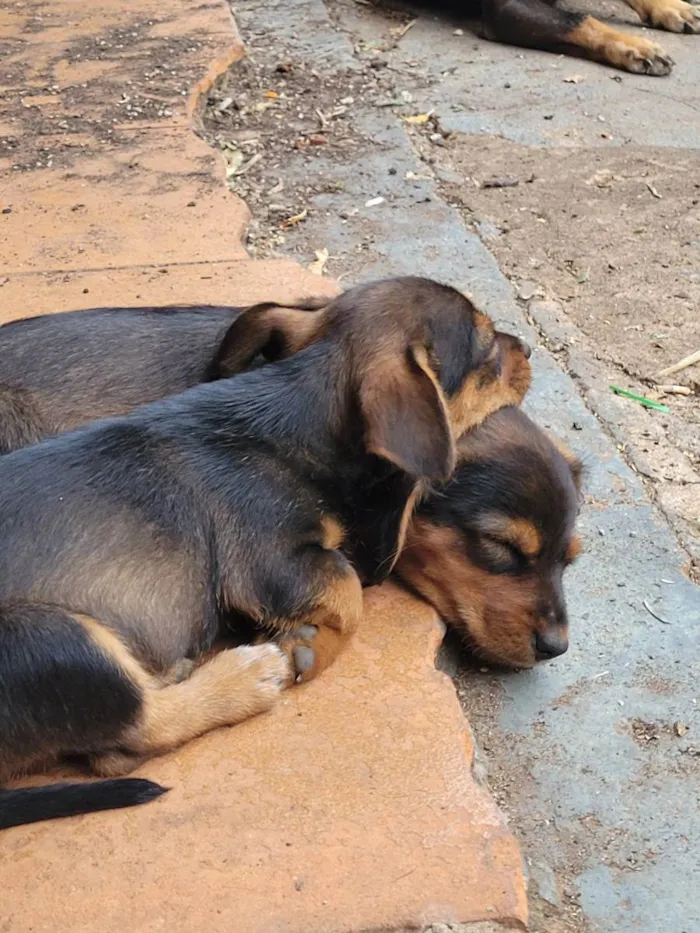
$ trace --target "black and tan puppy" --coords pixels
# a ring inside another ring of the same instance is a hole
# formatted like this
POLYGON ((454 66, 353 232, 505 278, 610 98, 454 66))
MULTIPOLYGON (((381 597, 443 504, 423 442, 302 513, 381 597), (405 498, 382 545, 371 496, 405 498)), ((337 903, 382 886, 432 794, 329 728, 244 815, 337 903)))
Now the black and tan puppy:
MULTIPOLYGON (((123 774, 143 760, 213 728, 234 723, 271 706, 292 676, 288 656, 305 680, 330 663, 357 626, 362 612, 361 583, 347 555, 354 553, 353 527, 359 527, 366 578, 380 579, 391 571, 422 484, 449 480, 455 466, 455 440, 504 405, 519 403, 522 393, 505 384, 502 374, 526 363, 519 341, 495 334, 491 323, 455 290, 422 279, 404 278, 354 288, 319 311, 290 311, 286 330, 278 308, 255 308, 234 322, 219 363, 233 372, 243 369, 258 355, 280 354, 280 346, 306 346, 294 356, 232 379, 224 379, 0 458, 0 780, 59 753, 87 754, 97 774, 123 774), (185 660, 201 658, 236 612, 256 620, 285 643, 226 650, 199 666, 185 682, 172 684, 172 670, 185 660), (376 511, 374 526, 366 520, 369 502, 376 511)), ((122 781, 76 787, 2 791, 0 825, 141 802, 160 788, 122 781)))
MULTIPOLYGON (((484 38, 517 46, 582 55, 615 67, 639 74, 662 76, 670 74, 674 63, 658 44, 644 37, 624 33, 584 13, 559 8, 556 0, 415 0, 411 5, 432 12, 443 12, 459 18, 481 18, 484 38)), ((700 20, 694 6, 684 0, 622 0, 638 14, 642 23, 664 30, 679 33, 700 33, 700 20)), ((396 6, 395 0, 377 0, 385 5, 396 6)))
POLYGON ((420 504, 407 532, 406 543, 394 569, 401 579, 434 606, 443 619, 459 631, 467 645, 484 658, 505 665, 523 668, 564 653, 568 646, 568 621, 562 583, 564 569, 575 560, 581 546, 575 530, 579 501, 581 466, 575 457, 536 426, 520 408, 507 407, 493 414, 458 443, 459 465, 452 480, 420 504))
MULTIPOLYGON (((93 420, 127 413, 141 405, 180 393, 195 385, 217 378, 220 374, 213 362, 229 328, 246 308, 225 306, 183 306, 179 307, 101 308, 38 316, 0 325, 0 453, 5 453, 73 429, 93 420)), ((328 301, 323 299, 296 303, 298 311, 316 309, 328 301)), ((272 315, 275 305, 259 306, 272 315)), ((292 333, 286 315, 284 333, 292 333)), ((300 348, 292 345, 287 352, 300 348)))

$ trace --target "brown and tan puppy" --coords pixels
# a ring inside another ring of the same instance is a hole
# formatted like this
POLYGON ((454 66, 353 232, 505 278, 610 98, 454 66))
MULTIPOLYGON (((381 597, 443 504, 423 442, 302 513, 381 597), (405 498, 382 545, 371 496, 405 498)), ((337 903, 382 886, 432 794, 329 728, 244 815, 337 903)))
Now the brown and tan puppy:
POLYGON ((562 582, 564 571, 576 558, 582 545, 574 530, 578 512, 581 465, 566 449, 554 442, 517 407, 506 407, 495 413, 458 442, 458 466, 452 481, 421 503, 410 524, 405 545, 394 570, 402 580, 434 606, 443 619, 456 628, 473 651, 488 660, 513 667, 528 667, 566 652, 568 645, 568 622, 562 582))
MULTIPOLYGON (((277 307, 254 308, 235 321, 219 361, 225 371, 241 372, 257 357, 297 351, 296 355, 232 379, 224 379, 0 457, 0 780, 61 752, 87 755, 97 773, 117 774, 217 726, 232 724, 270 707, 293 675, 307 680, 329 664, 355 630, 362 613, 361 584, 352 562, 356 556, 368 581, 386 577, 400 552, 410 514, 423 487, 452 477, 458 439, 504 405, 519 403, 522 393, 502 378, 527 366, 521 343, 501 334, 457 291, 424 279, 404 278, 354 288, 318 311, 282 311, 277 307), (205 654, 237 612, 255 620, 283 643, 226 650, 201 665, 183 683, 173 683, 173 669, 205 654)), ((142 802, 162 789, 140 781, 1 791, 0 826, 142 802)))

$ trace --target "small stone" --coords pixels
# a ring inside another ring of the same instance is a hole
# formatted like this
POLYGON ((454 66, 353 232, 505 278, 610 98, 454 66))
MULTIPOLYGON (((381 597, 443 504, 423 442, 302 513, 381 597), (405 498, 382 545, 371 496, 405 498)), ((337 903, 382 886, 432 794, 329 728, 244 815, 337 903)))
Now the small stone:
POLYGON ((439 180, 445 183, 463 185, 465 182, 465 177, 460 173, 450 169, 444 168, 436 168, 436 174, 439 180))
POLYGON ((583 430, 583 425, 580 423, 576 421, 575 420, 572 424, 572 428, 577 431, 579 431, 583 430))
POLYGON ((521 283, 518 293, 518 297, 522 300, 527 301, 534 297, 538 288, 534 282, 526 281, 521 283))
POLYGON ((536 887, 539 898, 556 907, 560 907, 560 900, 558 894, 555 874, 551 866, 543 862, 534 862, 531 867, 531 877, 536 887))

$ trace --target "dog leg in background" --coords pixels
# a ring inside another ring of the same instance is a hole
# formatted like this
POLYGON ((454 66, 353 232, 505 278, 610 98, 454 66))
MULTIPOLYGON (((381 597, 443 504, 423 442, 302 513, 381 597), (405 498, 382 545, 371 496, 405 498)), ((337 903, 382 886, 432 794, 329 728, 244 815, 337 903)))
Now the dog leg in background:
POLYGON ((692 5, 682 0, 624 0, 624 2, 638 14, 643 23, 650 25, 656 28, 677 33, 700 33, 700 21, 692 5))
MULTIPOLYGON (((593 59, 630 72, 655 76, 662 76, 671 73, 673 63, 660 46, 644 38, 625 34, 589 16, 558 9, 543 0, 484 0, 483 15, 486 38, 518 46, 553 50, 568 45, 582 49, 593 59)), ((635 3, 653 4, 655 0, 625 0, 636 9, 635 3)), ((681 3, 683 0, 656 0, 657 3, 681 3)))

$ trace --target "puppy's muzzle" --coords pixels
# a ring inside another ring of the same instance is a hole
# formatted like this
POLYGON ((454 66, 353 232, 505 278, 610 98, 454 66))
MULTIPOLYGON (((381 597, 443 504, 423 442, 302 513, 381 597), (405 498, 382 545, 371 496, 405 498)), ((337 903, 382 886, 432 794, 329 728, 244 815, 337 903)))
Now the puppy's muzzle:
POLYGON ((533 636, 534 648, 537 659, 541 661, 546 660, 550 660, 567 652, 569 646, 568 637, 565 629, 560 630, 552 628, 544 632, 533 636))

